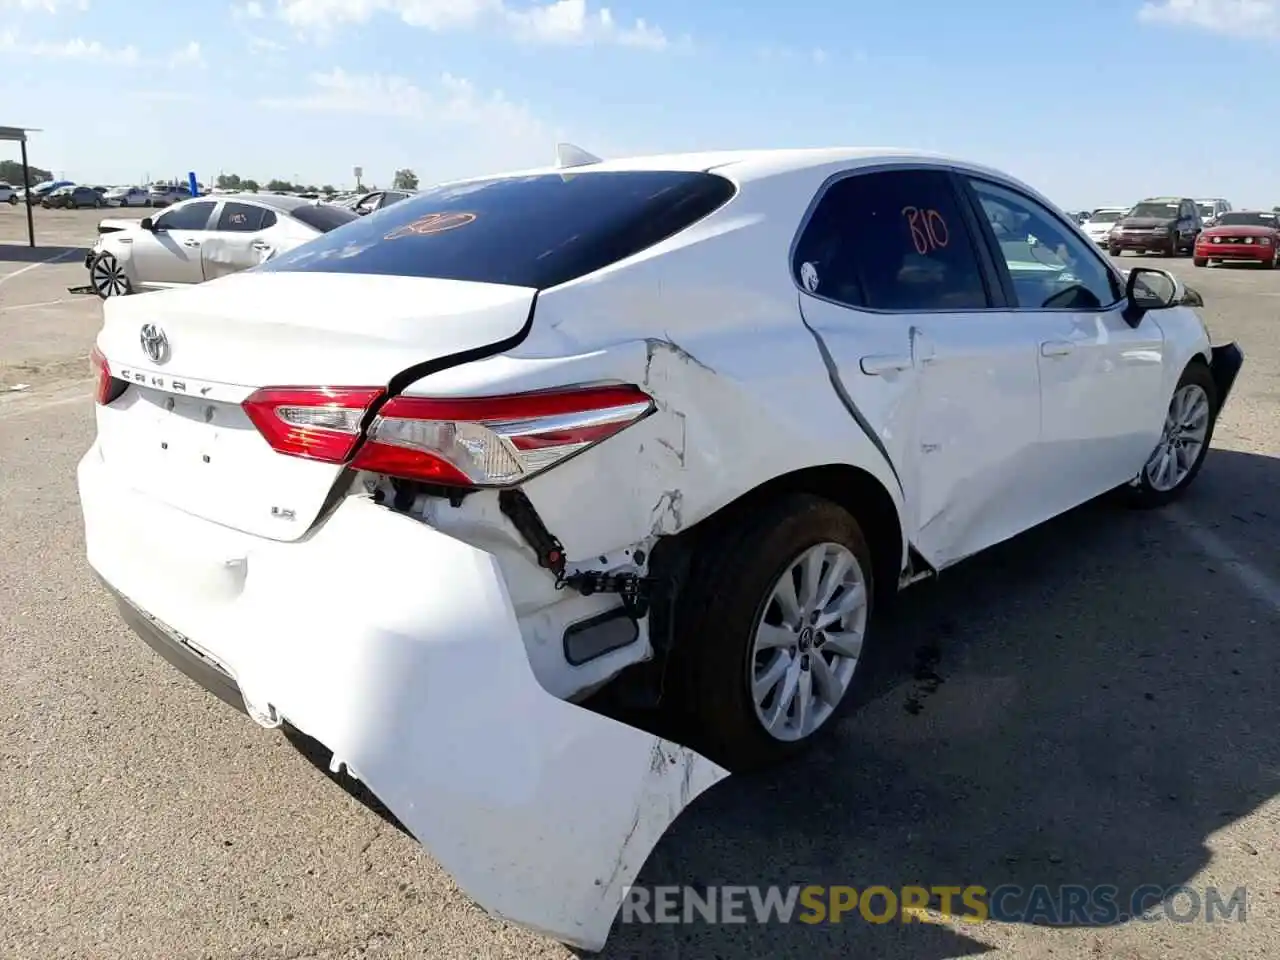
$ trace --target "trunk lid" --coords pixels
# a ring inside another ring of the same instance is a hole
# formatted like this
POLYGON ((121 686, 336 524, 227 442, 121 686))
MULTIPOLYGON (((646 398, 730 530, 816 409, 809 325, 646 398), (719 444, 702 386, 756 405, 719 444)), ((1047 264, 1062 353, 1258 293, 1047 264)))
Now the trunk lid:
POLYGON ((384 387, 399 373, 420 364, 499 345, 520 335, 531 313, 535 290, 512 286, 419 278, 346 274, 245 272, 201 285, 104 301, 104 325, 97 343, 114 376, 131 384, 122 396, 98 410, 99 448, 106 465, 138 490, 191 514, 259 536, 285 541, 300 538, 318 517, 343 466, 276 453, 258 431, 240 404, 259 388, 270 386, 331 386, 384 387), (164 340, 154 360, 145 347, 144 327, 154 345, 159 333, 164 340))

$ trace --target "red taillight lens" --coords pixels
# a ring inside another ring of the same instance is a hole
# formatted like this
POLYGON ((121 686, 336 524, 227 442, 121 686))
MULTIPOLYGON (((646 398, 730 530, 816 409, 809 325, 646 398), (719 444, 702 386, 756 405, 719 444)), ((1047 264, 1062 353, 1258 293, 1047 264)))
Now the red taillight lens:
POLYGON ((108 405, 118 398, 125 391, 126 383, 113 377, 109 364, 104 354, 95 345, 92 349, 90 357, 92 374, 95 378, 95 403, 104 406, 108 405))
POLYGON ((360 437, 360 425, 369 407, 384 391, 379 387, 268 387, 257 391, 241 403, 247 415, 270 446, 279 453, 331 463, 346 463, 360 437))
POLYGON ((576 388, 497 397, 450 399, 397 397, 387 402, 371 425, 367 441, 356 454, 352 467, 393 476, 450 486, 495 487, 514 485, 613 435, 647 415, 654 408, 651 398, 633 385, 576 388))

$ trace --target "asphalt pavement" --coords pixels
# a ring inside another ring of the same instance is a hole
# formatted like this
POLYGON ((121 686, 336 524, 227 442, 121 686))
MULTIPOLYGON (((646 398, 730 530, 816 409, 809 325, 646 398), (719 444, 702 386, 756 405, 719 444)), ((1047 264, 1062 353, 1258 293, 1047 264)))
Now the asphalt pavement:
MULTIPOLYGON (((1214 341, 1238 340, 1248 358, 1196 488, 1173 510, 1138 514, 1103 501, 1084 507, 912 590, 866 656, 858 709, 813 756, 766 776, 731 778, 701 797, 660 844, 639 878, 643 884, 979 885, 1240 888, 1249 890, 1245 922, 1131 922, 1104 927, 1013 922, 912 924, 619 926, 606 958, 878 957, 887 960, 938 960, 989 953, 1030 960, 1152 960, 1274 958, 1280 949, 1280 449, 1280 270, 1192 267, 1190 260, 1124 258, 1173 270, 1201 290, 1214 341)), ((73 470, 94 433, 86 357, 101 316, 97 299, 65 292, 85 280, 81 256, 100 214, 37 211, 37 250, 24 247, 22 208, 0 208, 0 729, 0 958, 403 958, 572 957, 566 948, 484 916, 412 840, 327 777, 283 736, 262 730, 180 677, 124 628, 85 564, 73 470)))

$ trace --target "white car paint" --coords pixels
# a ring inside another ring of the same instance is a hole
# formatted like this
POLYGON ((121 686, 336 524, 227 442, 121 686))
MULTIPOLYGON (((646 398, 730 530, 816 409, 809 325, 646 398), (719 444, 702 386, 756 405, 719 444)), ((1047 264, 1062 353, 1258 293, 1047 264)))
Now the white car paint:
POLYGON ((138 187, 114 187, 106 192, 103 198, 105 205, 109 207, 148 207, 151 203, 151 194, 146 188, 138 187))
POLYGON ((283 251, 290 250, 320 235, 320 231, 278 210, 274 211, 275 223, 267 229, 251 232, 235 232, 217 229, 224 206, 232 202, 253 202, 232 196, 195 198, 171 205, 150 218, 155 229, 145 231, 141 225, 144 218, 104 218, 99 225, 99 237, 91 251, 93 255, 109 253, 118 261, 133 291, 143 292, 196 284, 252 267, 283 251), (168 226, 183 211, 197 204, 206 204, 211 212, 201 229, 175 229, 168 226))
MULTIPOLYGON (((566 176, 625 170, 714 170, 737 185, 733 198, 702 220, 626 259, 548 289, 396 276, 255 270, 183 290, 107 300, 97 346, 122 394, 97 407, 97 438, 78 468, 89 563, 118 595, 234 678, 252 716, 266 727, 286 721, 332 749, 335 761, 365 783, 488 911, 572 944, 596 950, 649 851, 683 809, 728 772, 701 754, 575 705, 628 667, 655 656, 648 616, 639 617, 635 641, 578 666, 566 660, 565 628, 620 605, 617 595, 560 589, 488 488, 455 502, 424 493, 394 504, 383 475, 275 452, 244 401, 274 383, 394 388, 402 397, 460 401, 587 384, 635 384, 651 401, 650 412, 601 444, 524 479, 520 487, 562 545, 568 572, 643 573, 660 542, 711 520, 740 496, 807 468, 856 467, 880 490, 901 531, 889 561, 904 583, 915 577, 912 550, 937 571, 1138 476, 1158 439, 1176 382, 1193 357, 1211 358, 1207 331, 1192 309, 1176 305, 1125 323, 1122 304, 1096 311, 994 309, 928 313, 882 313, 845 307, 798 286, 789 251, 812 200, 832 177, 897 165, 977 174, 1055 210, 1039 193, 999 172, 943 158, 895 151, 838 149, 689 155, 600 162, 566 176)), ((355 417, 379 438, 395 421, 362 417, 355 417)), ((362 230, 396 215, 399 204, 364 221, 362 230)))
POLYGON ((1130 207, 1113 206, 1100 208, 1094 211, 1090 218, 1081 225, 1081 230, 1095 243, 1101 246, 1105 246, 1112 230, 1123 216, 1127 213, 1130 207))

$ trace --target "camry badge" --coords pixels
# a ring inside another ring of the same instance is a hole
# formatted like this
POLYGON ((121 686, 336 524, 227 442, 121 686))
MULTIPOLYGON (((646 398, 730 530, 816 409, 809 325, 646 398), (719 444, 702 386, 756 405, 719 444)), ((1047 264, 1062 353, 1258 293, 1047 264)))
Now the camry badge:
POLYGON ((144 351, 151 360, 156 363, 163 363, 167 357, 169 345, 166 335, 163 330, 154 324, 149 323, 142 326, 140 333, 140 342, 144 351))

